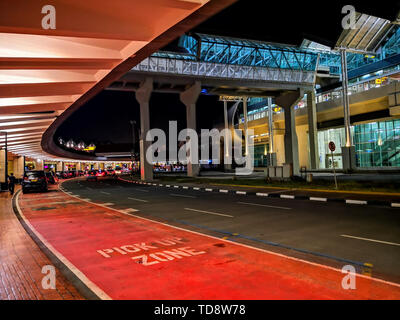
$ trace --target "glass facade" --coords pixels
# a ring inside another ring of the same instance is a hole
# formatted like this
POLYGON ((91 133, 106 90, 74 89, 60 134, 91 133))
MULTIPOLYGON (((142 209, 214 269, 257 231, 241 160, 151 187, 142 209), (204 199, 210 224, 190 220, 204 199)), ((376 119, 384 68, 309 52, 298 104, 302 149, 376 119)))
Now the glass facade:
POLYGON ((358 167, 400 167, 400 120, 393 120, 389 121, 369 123, 355 126, 354 138, 353 138, 356 149, 356 158, 358 167))
MULTIPOLYGON (((356 151, 356 161, 357 167, 363 168, 384 167, 400 167, 400 120, 391 120, 389 121, 375 122, 357 125, 351 127, 352 136, 356 151)), ((321 169, 328 169, 332 168, 332 158, 331 153, 328 147, 329 142, 332 141, 336 144, 336 150, 334 153, 334 162, 336 168, 343 168, 342 161, 341 146, 345 145, 345 135, 344 128, 338 128, 336 129, 331 129, 318 132, 319 162, 321 169)))
POLYGON ((255 145, 254 148, 254 166, 257 167, 267 167, 268 165, 268 155, 267 157, 268 145, 266 144, 262 144, 260 145, 255 145))

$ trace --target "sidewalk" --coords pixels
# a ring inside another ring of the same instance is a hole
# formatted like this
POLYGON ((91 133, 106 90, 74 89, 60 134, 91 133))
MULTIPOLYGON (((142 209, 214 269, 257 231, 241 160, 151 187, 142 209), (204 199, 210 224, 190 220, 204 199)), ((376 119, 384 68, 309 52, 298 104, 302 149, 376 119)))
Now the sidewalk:
POLYGON ((45 275, 41 273, 43 265, 53 265, 26 232, 18 220, 13 211, 11 197, 8 192, 0 192, 0 300, 68 300, 83 299, 74 287, 62 276, 60 272, 56 268, 56 290, 47 290, 43 289, 41 284, 42 280, 45 275))

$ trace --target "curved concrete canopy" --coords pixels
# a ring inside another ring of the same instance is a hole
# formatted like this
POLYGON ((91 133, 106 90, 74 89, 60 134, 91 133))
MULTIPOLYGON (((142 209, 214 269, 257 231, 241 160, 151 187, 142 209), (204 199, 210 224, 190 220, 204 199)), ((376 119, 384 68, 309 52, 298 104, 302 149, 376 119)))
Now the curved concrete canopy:
MULTIPOLYGON (((42 27, 42 20, 50 22, 46 17, 51 12, 41 9, 48 3, 38 0, 2 0, 0 4, 0 12, 5 13, 0 16, 0 131, 8 134, 8 150, 15 154, 52 160, 67 159, 96 159, 67 152, 56 146, 53 140, 53 135, 57 128, 69 115, 111 83, 149 55, 199 23, 234 2, 235 0, 90 0, 83 1, 73 0, 55 0, 51 3, 55 10, 55 29, 46 29, 42 27)), ((0 147, 4 145, 4 138, 0 143, 0 147)))

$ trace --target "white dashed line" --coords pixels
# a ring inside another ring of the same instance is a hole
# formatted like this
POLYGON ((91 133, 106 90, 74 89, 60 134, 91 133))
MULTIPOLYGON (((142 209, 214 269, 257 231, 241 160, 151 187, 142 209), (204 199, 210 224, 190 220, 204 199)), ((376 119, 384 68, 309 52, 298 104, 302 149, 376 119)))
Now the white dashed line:
POLYGON ((190 211, 202 213, 221 216, 232 218, 234 218, 233 216, 225 214, 218 213, 207 211, 200 210, 188 208, 185 208, 185 210, 190 211))
POLYGON ((280 195, 280 198, 285 199, 295 199, 295 196, 293 195, 280 195))
POLYGON ((127 214, 136 212, 140 211, 132 208, 128 208, 130 209, 121 210, 119 211, 124 213, 127 214))
POLYGON ((269 197, 269 194, 265 193, 256 193, 256 196, 263 197, 269 197))
POLYGON ((380 243, 390 245, 396 246, 400 246, 400 244, 398 243, 389 242, 385 241, 370 239, 366 238, 358 237, 347 235, 341 235, 341 237, 351 238, 354 239, 366 241, 380 243))
POLYGON ((363 205, 367 205, 367 201, 353 200, 346 200, 346 204, 350 204, 363 205))
POLYGON ((174 194, 170 194, 170 196, 176 197, 191 198, 196 198, 198 197, 185 195, 174 194))
POLYGON ((287 210, 291 210, 292 208, 276 206, 267 205, 254 203, 241 202, 237 202, 237 203, 245 205, 249 205, 263 207, 273 208, 287 210))
POLYGON ((129 200, 137 201, 141 202, 145 202, 146 203, 150 201, 135 198, 128 197, 129 200))
POLYGON ((327 202, 327 198, 322 198, 314 197, 310 197, 311 202, 312 201, 327 202))

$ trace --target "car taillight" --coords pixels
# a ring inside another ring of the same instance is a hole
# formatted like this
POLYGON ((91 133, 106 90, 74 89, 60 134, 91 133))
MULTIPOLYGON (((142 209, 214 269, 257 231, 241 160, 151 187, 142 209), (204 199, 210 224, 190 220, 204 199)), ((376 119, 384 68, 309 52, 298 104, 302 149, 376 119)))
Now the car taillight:
POLYGON ((29 178, 28 177, 24 177, 24 181, 29 181, 29 178))

